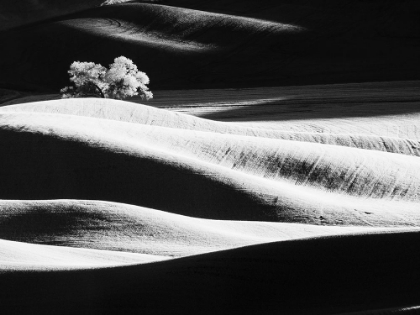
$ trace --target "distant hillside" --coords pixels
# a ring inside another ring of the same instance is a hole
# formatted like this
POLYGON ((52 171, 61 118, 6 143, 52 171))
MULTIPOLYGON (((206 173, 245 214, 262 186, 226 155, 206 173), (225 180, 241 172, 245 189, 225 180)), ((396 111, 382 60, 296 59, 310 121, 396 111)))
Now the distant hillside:
POLYGON ((52 17, 75 12, 98 6, 105 0, 74 0, 70 2, 61 0, 60 1, 54 0, 21 0, 17 1, 11 0, 2 0, 0 15, 0 30, 13 28, 18 26, 52 17))
POLYGON ((420 2, 411 0, 399 1, 329 1, 248 0, 244 1, 211 1, 168 0, 160 3, 140 3, 134 2, 100 7, 0 33, 0 40, 4 49, 0 51, 0 70, 3 75, 0 81, 0 87, 41 89, 46 88, 56 91, 68 82, 67 70, 72 60, 93 61, 107 65, 117 56, 123 55, 134 60, 137 65, 150 76, 152 89, 171 88, 252 86, 398 80, 420 79, 420 48, 418 44, 420 35, 420 2))

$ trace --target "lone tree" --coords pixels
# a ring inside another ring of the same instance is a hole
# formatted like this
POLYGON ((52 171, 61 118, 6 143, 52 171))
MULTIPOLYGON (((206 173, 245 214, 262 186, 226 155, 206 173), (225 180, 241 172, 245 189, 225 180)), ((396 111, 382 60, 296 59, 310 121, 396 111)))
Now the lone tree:
POLYGON ((114 63, 110 64, 109 69, 93 62, 82 62, 76 61, 71 64, 69 72, 72 85, 60 90, 63 98, 81 97, 92 96, 105 98, 124 99, 131 96, 140 95, 141 98, 147 100, 153 98, 153 94, 146 85, 151 81, 145 73, 138 70, 136 65, 128 58, 122 56, 114 59, 114 63))

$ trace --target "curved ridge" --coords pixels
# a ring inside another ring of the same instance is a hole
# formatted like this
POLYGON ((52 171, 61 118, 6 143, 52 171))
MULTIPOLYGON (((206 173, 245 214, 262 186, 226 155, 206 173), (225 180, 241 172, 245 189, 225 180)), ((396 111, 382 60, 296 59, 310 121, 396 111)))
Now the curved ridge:
POLYGON ((139 104, 114 100, 89 98, 89 99, 76 99, 41 101, 0 107, 0 112, 30 112, 39 113, 66 114, 96 118, 107 119, 146 125, 189 130, 211 132, 220 134, 244 136, 318 143, 344 146, 362 149, 372 150, 416 156, 420 156, 420 145, 419 140, 412 138, 391 137, 381 135, 357 134, 334 132, 310 132, 287 130, 256 128, 240 125, 209 120, 180 113, 139 104))
MULTIPOLYGON (((235 34, 237 40, 237 36, 248 34, 266 32, 272 33, 281 32, 292 32, 303 31, 305 28, 289 24, 260 19, 206 11, 149 3, 127 3, 119 5, 115 5, 108 7, 97 8, 96 10, 80 14, 81 18, 98 18, 105 16, 116 28, 127 29, 127 31, 134 33, 137 31, 142 30, 153 33, 158 32, 169 34, 176 37, 182 37, 186 39, 198 38, 202 41, 208 43, 214 40, 225 42, 229 42, 230 38, 212 36, 222 30, 235 34)), ((72 17, 63 21, 72 22, 72 17)))
POLYGON ((115 138, 119 152, 128 151, 141 152, 145 150, 162 151, 168 156, 188 157, 200 161, 213 164, 268 180, 288 180, 297 185, 308 185, 328 191, 343 192, 351 195, 412 201, 417 201, 420 185, 417 180, 420 176, 420 160, 415 157, 391 154, 369 150, 365 150, 297 141, 275 140, 241 136, 212 134, 195 131, 193 132, 177 129, 128 124, 110 121, 105 123, 94 119, 69 116, 47 115, 22 113, 16 114, 2 114, 3 124, 7 130, 23 131, 85 142, 87 137, 91 143, 97 142, 96 146, 107 147, 115 138))
POLYGON ((131 315, 143 312, 150 314, 163 314, 167 313, 182 314, 191 311, 207 314, 226 314, 226 308, 230 313, 251 314, 260 313, 262 308, 265 313, 310 314, 318 313, 327 314, 361 311, 369 309, 405 307, 419 304, 419 290, 418 286, 420 257, 417 252, 420 235, 419 231, 403 231, 391 233, 383 232, 316 238, 270 243, 182 258, 149 264, 83 271, 29 272, 22 271, 0 274, 2 306, 5 310, 17 310, 21 313, 36 310, 42 313, 49 313, 53 310, 62 309, 81 312, 112 314, 123 310, 131 315), (28 294, 22 294, 22 286, 28 294))
POLYGON ((85 32, 136 43, 141 43, 164 49, 192 52, 203 52, 218 49, 225 49, 230 46, 235 45, 245 40, 249 42, 249 37, 257 35, 261 36, 283 32, 296 32, 303 31, 303 28, 297 26, 226 14, 208 12, 190 9, 167 6, 159 4, 137 3, 127 3, 125 4, 99 8, 86 14, 86 17, 71 18, 60 21, 57 23, 85 32))
POLYGON ((87 199, 102 199, 140 205, 177 213, 213 218, 256 220, 266 220, 340 224, 394 224, 399 221, 405 224, 416 224, 418 201, 419 177, 417 173, 419 161, 417 157, 320 144, 250 137, 184 130, 82 117, 72 115, 4 112, 2 116, 2 142, 6 153, 2 155, 3 179, 1 192, 3 198, 45 199, 58 198, 87 199), (185 200, 186 192, 190 193, 192 198, 185 200), (143 194, 143 189, 154 193, 143 194), (403 216, 392 223, 399 214, 403 216))
POLYGON ((184 40, 179 37, 169 37, 164 33, 152 32, 148 32, 144 30, 137 25, 132 23, 105 18, 97 18, 91 19, 74 19, 67 21, 60 22, 60 24, 85 32, 112 38, 116 40, 123 40, 136 44, 149 45, 156 48, 179 51, 192 52, 197 52, 210 51, 219 48, 215 45, 205 44, 196 41, 184 40))
MULTIPOLYGON (((0 200, 0 239, 55 246, 45 247, 42 252, 42 257, 30 259, 28 263, 38 260, 40 264, 50 253, 53 260, 57 260, 61 250, 55 250, 56 246, 65 246, 100 250, 130 252, 145 254, 145 256, 127 256, 127 262, 123 260, 125 254, 116 255, 115 260, 111 254, 108 263, 139 262, 167 257, 175 257, 192 255, 261 243, 323 235, 362 232, 381 230, 396 230, 388 228, 344 227, 305 225, 286 223, 254 222, 246 221, 228 221, 200 219, 173 214, 167 212, 124 204, 99 201, 77 200, 34 200, 28 201, 0 200)), ((10 262, 11 254, 15 262, 22 256, 26 245, 17 244, 16 253, 12 250, 14 242, 2 244, 0 240, 0 257, 4 255, 3 248, 8 252, 6 261, 10 262), (18 256, 15 260, 14 255, 18 256)), ((63 263, 67 256, 75 255, 74 264, 89 263, 91 252, 86 252, 84 261, 82 252, 78 253, 63 249, 64 258, 56 263, 63 263)), ((103 256, 98 257, 98 264, 108 256, 106 251, 103 256)), ((31 251, 37 249, 36 245, 27 249, 31 251)), ((96 252, 92 252, 92 261, 96 252)))
MULTIPOLYGON (((71 248, 62 245, 58 246, 31 244, 0 239, 0 269, 3 273, 7 270, 57 270, 86 269, 134 264, 148 263, 166 259, 166 257, 154 255, 138 254, 113 251, 78 248, 71 248)), ((1 209, 2 215, 5 214, 1 209)))

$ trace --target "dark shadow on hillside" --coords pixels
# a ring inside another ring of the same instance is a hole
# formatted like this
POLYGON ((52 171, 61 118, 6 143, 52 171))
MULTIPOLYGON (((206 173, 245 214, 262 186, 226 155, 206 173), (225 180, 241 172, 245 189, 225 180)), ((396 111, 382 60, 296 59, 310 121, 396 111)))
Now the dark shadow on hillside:
POLYGON ((8 314, 54 314, 58 310, 66 310, 65 314, 237 314, 247 315, 262 314, 337 314, 419 305, 420 257, 417 253, 420 235, 418 231, 395 233, 386 233, 305 239, 252 246, 150 264, 86 270, 51 272, 10 272, 1 274, 0 296, 2 300, 2 310, 8 314))
POLYGON ((263 99, 259 102, 253 99, 252 104, 248 105, 229 106, 224 110, 220 110, 220 105, 216 112, 214 107, 202 114, 196 114, 202 118, 227 122, 232 121, 278 121, 314 119, 337 118, 362 117, 369 117, 406 114, 420 113, 420 96, 418 97, 397 99, 375 98, 363 101, 362 99, 354 98, 345 99, 335 98, 317 98, 311 99, 298 97, 280 100, 265 100, 263 99))
POLYGON ((68 83, 68 67, 74 60, 91 61, 107 65, 117 56, 123 55, 133 60, 151 79, 151 89, 229 88, 238 87, 276 86, 420 79, 418 15, 409 13, 419 9, 419 5, 412 2, 386 4, 358 2, 346 0, 339 4, 330 0, 293 4, 288 1, 256 0, 212 2, 178 0, 149 4, 135 3, 97 8, 40 22, 0 33, 0 40, 6 49, 0 50, 0 72, 4 73, 0 86, 10 89, 27 89, 57 91, 68 83), (288 31, 282 28, 285 23, 298 27, 299 31, 288 31), (180 9, 191 5, 195 10, 180 9))

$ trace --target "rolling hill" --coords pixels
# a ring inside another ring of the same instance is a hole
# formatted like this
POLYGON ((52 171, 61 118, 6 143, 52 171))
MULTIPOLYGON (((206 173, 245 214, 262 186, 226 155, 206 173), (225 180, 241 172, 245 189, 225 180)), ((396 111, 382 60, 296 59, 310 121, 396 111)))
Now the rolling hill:
POLYGON ((100 6, 102 1, 77 1, 25 0, 17 4, 5 0, 0 13, 0 215, 0 313, 7 314, 304 314, 343 315, 416 314, 420 311, 420 257, 418 250, 420 231, 420 196, 419 69, 420 5, 418 1, 248 0, 193 0, 136 1, 100 6), (68 84, 67 69, 72 61, 92 61, 106 65, 121 54, 129 58, 151 77, 155 99, 145 105, 135 97, 127 101, 94 98, 58 99, 58 90, 68 84))
POLYGON ((356 314, 415 314, 419 307, 413 307, 418 301, 419 256, 413 254, 418 248, 419 232, 407 231, 395 233, 382 233, 303 239, 259 245, 148 264, 88 270, 18 271, 1 274, 2 283, 0 294, 3 309, 23 313, 48 313, 60 311, 65 314, 76 313, 87 313, 113 314, 120 312, 135 314, 142 312, 153 314, 171 313, 176 314, 194 313, 207 314, 246 314, 283 312, 289 314, 347 314, 351 312, 361 312, 356 314))
POLYGON ((103 200, 133 204, 185 215, 214 219, 252 220, 339 224, 412 224, 417 225, 418 194, 420 187, 418 158, 408 147, 412 140, 362 136, 353 137, 336 135, 327 141, 315 134, 257 130, 262 136, 256 134, 246 135, 254 130, 204 120, 149 107, 111 100, 81 100, 54 101, 10 106, 0 108, 1 133, 0 140, 5 153, 1 155, 1 199, 84 199, 103 200), (372 147, 371 142, 383 142, 378 148, 372 147), (392 212, 383 216, 381 211, 392 212), (393 214, 397 210, 397 219, 393 214))
MULTIPOLYGON (((417 151, 409 148, 417 143, 417 138, 394 138, 376 134, 323 133, 251 127, 243 124, 213 121, 176 112, 123 101, 89 98, 34 102, 0 107, 0 176, 0 255, 1 279, 0 294, 5 312, 34 313, 62 312, 95 313, 135 312, 184 314, 192 310, 202 313, 240 312, 244 314, 282 312, 290 314, 335 314, 364 311, 409 314, 420 303, 416 289, 418 257, 416 249, 419 227, 419 164, 417 151), (305 302, 296 304, 305 295, 305 302)), ((337 128, 353 128, 347 121, 343 126, 335 122, 337 128)))
POLYGON ((0 52, 0 70, 4 74, 0 82, 0 87, 56 91, 67 84, 68 79, 66 71, 72 61, 92 61, 107 65, 117 56, 124 55, 134 61, 152 80, 151 89, 172 88, 255 86, 398 80, 419 79, 420 65, 418 60, 420 27, 416 14, 420 9, 417 1, 406 0, 401 2, 389 1, 345 1, 335 5, 333 1, 248 1, 236 2, 170 1, 162 3, 147 3, 133 2, 99 7, 6 31, 0 32, 0 40, 7 49, 0 52))

